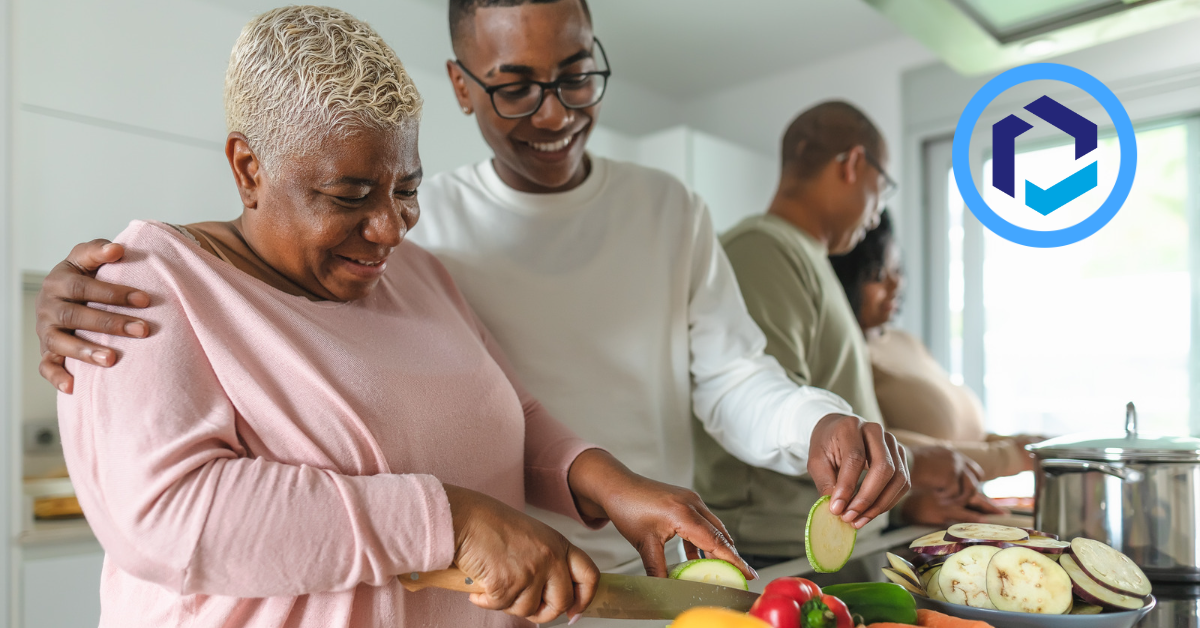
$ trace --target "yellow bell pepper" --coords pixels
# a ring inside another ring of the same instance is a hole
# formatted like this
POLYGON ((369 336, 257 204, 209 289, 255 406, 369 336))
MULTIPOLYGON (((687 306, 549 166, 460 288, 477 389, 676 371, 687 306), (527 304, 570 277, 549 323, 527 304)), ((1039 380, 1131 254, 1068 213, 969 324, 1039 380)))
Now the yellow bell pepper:
POLYGON ((759 619, 746 614, 720 608, 698 607, 689 610, 678 616, 676 618, 669 628, 772 628, 769 624, 759 619))

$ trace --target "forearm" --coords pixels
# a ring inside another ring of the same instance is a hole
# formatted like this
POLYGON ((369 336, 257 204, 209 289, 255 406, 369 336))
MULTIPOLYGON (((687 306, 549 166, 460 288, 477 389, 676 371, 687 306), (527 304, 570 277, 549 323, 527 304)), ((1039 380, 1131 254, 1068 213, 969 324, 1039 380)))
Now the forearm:
POLYGON ((745 367, 749 373, 721 393, 716 403, 704 403, 707 397, 716 395, 699 384, 693 392, 696 415, 710 435, 730 453, 747 464, 794 476, 806 474, 812 430, 822 418, 831 414, 854 414, 848 403, 835 395, 821 389, 795 385, 772 358, 764 356, 761 361, 752 361, 745 367))
POLYGON ((939 439, 914 431, 902 429, 893 429, 889 428, 888 431, 892 433, 896 437, 899 442, 909 448, 931 446, 940 446, 951 447, 955 445, 952 442, 944 439, 939 439))
POLYGON ((1029 468, 1029 455, 1019 442, 1013 439, 1003 439, 984 442, 961 443, 957 446, 963 454, 978 463, 984 472, 983 481, 1017 474, 1029 468))
POLYGON ((1013 439, 991 439, 984 441, 963 442, 935 438, 909 430, 890 430, 900 442, 910 449, 918 447, 947 447, 955 450, 979 464, 985 474, 979 480, 984 481, 1017 473, 1024 469, 1021 452, 1013 439))

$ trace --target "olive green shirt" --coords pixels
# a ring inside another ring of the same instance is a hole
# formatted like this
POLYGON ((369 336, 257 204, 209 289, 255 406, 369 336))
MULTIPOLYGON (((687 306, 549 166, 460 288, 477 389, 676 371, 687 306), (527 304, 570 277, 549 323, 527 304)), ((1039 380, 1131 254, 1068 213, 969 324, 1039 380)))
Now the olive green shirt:
MULTIPOLYGON (((767 337, 767 353, 775 357, 795 383, 823 388, 843 397, 863 419, 883 424, 874 393, 870 358, 866 343, 841 285, 829 261, 826 248, 802 230, 774 215, 761 215, 745 219, 721 238, 750 313, 767 337)), ((727 526, 741 553, 778 556, 798 556, 804 553, 804 525, 808 511, 820 495, 809 477, 793 477, 748 465, 731 456, 702 429, 695 429, 696 465, 696 487, 701 496, 727 526)), ((879 532, 886 524, 887 516, 874 519, 859 535, 879 532)))

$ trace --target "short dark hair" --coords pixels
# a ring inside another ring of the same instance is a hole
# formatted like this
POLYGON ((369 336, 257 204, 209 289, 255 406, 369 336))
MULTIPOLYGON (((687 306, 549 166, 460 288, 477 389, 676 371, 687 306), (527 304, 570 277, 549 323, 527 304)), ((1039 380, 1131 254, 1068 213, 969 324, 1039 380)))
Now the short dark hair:
POLYGON ((833 100, 820 103, 797 115, 788 126, 782 141, 782 167, 803 181, 815 175, 839 154, 861 144, 870 153, 877 158, 882 147, 883 137, 873 122, 860 110, 849 102, 833 100))
POLYGON ((856 318, 861 314, 863 284, 876 279, 886 266, 886 250, 895 240, 892 223, 887 209, 881 213, 879 225, 868 232, 856 247, 844 255, 830 256, 831 263, 842 285, 856 318))
MULTIPOLYGON (((476 10, 480 8, 521 6, 527 4, 548 4, 560 1, 561 0, 449 0, 449 22, 451 42, 457 54, 460 41, 464 34, 463 23, 474 14, 476 10)), ((591 23, 591 14, 586 0, 579 0, 587 19, 591 23)))

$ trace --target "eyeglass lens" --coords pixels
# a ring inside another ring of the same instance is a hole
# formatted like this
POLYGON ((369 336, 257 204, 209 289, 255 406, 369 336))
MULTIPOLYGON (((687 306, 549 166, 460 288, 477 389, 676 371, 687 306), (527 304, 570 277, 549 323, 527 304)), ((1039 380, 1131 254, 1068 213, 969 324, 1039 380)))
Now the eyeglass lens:
MULTIPOLYGON (((514 118, 527 116, 535 112, 541 105, 544 97, 544 87, 535 83, 519 83, 498 88, 493 94, 493 101, 499 115, 514 118)), ((600 74, 581 74, 563 77, 558 83, 557 93, 564 106, 571 108, 584 108, 597 104, 603 95, 607 78, 600 74)))

